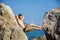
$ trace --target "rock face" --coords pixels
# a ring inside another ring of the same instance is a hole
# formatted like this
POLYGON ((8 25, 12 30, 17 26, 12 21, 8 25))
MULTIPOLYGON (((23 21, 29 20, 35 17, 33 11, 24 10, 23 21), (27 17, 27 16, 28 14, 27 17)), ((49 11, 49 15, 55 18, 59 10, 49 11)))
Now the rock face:
POLYGON ((34 38, 32 39, 34 40, 47 40, 46 37, 47 36, 42 36, 44 37, 34 38))
POLYGON ((45 30, 47 34, 45 35, 47 35, 47 39, 50 40, 60 40, 60 7, 58 7, 56 8, 51 10, 47 12, 46 13, 44 17, 44 23, 43 21, 44 30, 45 30))
POLYGON ((10 7, 5 5, 6 4, 0 3, 0 40, 28 40, 27 37, 23 31, 21 27, 19 27, 18 23, 16 21, 15 16, 14 16, 12 11, 10 7))

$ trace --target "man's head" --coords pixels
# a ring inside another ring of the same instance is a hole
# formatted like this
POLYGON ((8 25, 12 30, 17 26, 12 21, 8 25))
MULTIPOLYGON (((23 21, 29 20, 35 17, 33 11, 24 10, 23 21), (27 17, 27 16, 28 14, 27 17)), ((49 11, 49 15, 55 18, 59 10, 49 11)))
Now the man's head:
POLYGON ((23 20, 24 18, 25 17, 21 14, 18 14, 19 19, 23 20))

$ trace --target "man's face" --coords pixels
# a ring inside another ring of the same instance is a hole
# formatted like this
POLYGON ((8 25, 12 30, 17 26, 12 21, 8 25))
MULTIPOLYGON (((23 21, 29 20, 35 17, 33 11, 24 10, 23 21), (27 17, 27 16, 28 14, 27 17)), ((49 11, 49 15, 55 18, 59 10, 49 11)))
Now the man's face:
POLYGON ((24 18, 24 16, 20 16, 20 19, 23 20, 24 18))

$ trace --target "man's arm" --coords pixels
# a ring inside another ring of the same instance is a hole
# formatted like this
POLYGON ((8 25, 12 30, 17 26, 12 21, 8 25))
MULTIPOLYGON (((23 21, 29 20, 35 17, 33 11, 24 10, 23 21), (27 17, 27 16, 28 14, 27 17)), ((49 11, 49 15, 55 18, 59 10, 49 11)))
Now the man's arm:
POLYGON ((18 20, 18 23, 24 30, 25 26, 21 20, 18 20))
POLYGON ((17 14, 16 18, 19 25, 24 29, 25 27, 23 23, 18 17, 18 16, 17 14))

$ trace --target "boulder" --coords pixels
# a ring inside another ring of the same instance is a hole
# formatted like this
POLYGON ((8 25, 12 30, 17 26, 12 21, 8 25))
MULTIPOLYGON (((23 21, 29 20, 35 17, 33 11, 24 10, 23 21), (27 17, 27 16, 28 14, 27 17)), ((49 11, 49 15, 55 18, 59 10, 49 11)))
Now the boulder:
POLYGON ((0 40, 28 40, 27 36, 26 35, 23 31, 22 29, 18 24, 13 13, 11 8, 8 6, 2 3, 0 3, 0 40))
POLYGON ((43 25, 45 32, 46 30, 47 39, 50 40, 60 40, 60 7, 56 7, 58 8, 55 8, 51 10, 49 10, 49 11, 45 13, 44 18, 43 25))
POLYGON ((47 40, 46 37, 47 36, 43 36, 38 38, 34 38, 31 40, 47 40))

